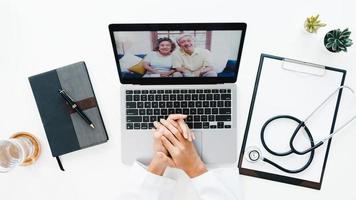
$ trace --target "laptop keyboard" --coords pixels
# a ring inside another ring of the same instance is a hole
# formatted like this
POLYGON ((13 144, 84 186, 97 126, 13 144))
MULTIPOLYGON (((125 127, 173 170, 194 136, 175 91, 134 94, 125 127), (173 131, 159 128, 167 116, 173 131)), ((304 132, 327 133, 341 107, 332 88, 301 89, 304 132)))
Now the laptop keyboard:
POLYGON ((183 114, 187 115, 186 122, 189 127, 193 129, 231 129, 231 116, 232 112, 231 107, 231 89, 175 89, 171 90, 126 90, 126 129, 150 129, 154 127, 152 122, 158 121, 162 118, 166 119, 171 114, 183 114))

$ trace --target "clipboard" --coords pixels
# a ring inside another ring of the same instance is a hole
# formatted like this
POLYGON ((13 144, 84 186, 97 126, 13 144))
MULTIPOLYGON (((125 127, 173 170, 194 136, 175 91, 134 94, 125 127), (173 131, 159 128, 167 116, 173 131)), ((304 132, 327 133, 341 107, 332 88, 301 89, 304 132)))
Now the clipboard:
MULTIPOLYGON (((320 190, 327 162, 331 141, 330 140, 316 150, 313 161, 307 169, 299 173, 292 174, 284 172, 267 163, 261 161, 254 163, 248 162, 245 158, 246 149, 252 146, 256 146, 261 150, 262 156, 267 158, 287 168, 295 169, 303 166, 308 158, 308 154, 302 156, 298 155, 292 155, 281 157, 270 154, 263 146, 261 140, 261 129, 264 123, 271 118, 278 115, 291 115, 303 120, 334 91, 339 87, 344 85, 346 70, 301 61, 282 57, 265 54, 261 54, 260 60, 243 140, 238 163, 239 173, 245 175, 290 184, 311 188, 320 190)), ((311 123, 307 125, 316 142, 333 132, 336 120, 342 92, 342 88, 335 97, 311 119, 311 123)), ((289 149, 289 139, 297 125, 287 120, 278 122, 270 127, 266 141, 271 149, 278 151, 285 151, 289 149)), ((295 142, 303 149, 303 143, 307 139, 301 132, 295 142)))

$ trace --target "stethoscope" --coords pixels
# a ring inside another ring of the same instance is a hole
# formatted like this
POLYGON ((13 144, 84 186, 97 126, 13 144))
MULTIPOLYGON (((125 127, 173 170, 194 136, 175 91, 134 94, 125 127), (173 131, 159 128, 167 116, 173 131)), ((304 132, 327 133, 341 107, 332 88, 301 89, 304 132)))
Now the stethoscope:
POLYGON ((263 124, 260 135, 261 142, 266 151, 273 155, 278 156, 286 156, 292 154, 302 155, 310 153, 309 158, 305 165, 298 169, 287 169, 276 163, 267 158, 263 157, 261 152, 259 148, 254 146, 248 148, 245 152, 245 157, 249 162, 254 163, 261 160, 285 172, 290 173, 298 173, 303 171, 309 167, 313 160, 315 152, 315 150, 331 139, 334 135, 345 127, 353 121, 356 117, 355 115, 347 121, 333 132, 329 135, 315 144, 313 137, 311 133, 306 124, 314 114, 318 111, 335 95, 343 88, 349 89, 353 94, 354 92, 350 87, 346 86, 339 87, 333 92, 318 106, 314 110, 307 118, 303 121, 293 116, 287 115, 281 115, 275 116, 269 119, 263 124), (279 152, 275 151, 268 147, 265 141, 265 131, 267 126, 272 122, 281 119, 292 120, 298 124, 291 137, 289 143, 290 150, 283 152, 279 152), (308 138, 310 143, 310 147, 303 151, 297 150, 294 145, 294 141, 297 135, 301 128, 303 128, 308 138))

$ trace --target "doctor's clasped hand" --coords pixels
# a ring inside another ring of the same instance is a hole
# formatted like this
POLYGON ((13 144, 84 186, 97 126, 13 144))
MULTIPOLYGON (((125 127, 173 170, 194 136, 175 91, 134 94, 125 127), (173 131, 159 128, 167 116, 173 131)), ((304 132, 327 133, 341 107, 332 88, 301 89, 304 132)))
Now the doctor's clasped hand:
POLYGON ((212 170, 208 170, 205 164, 200 157, 193 143, 195 136, 192 130, 190 130, 184 120, 188 116, 179 114, 169 115, 168 119, 162 119, 158 122, 154 122, 153 137, 154 142, 153 145, 154 153, 150 164, 146 167, 137 160, 131 168, 130 179, 127 184, 128 189, 123 191, 119 199, 130 200, 167 200, 172 198, 172 193, 176 192, 175 184, 176 180, 163 176, 164 173, 168 167, 177 168, 182 170, 188 175, 195 190, 201 200, 238 200, 238 174, 235 170, 231 173, 223 173, 212 170))
POLYGON ((169 163, 171 167, 175 167, 181 169, 191 178, 193 178, 207 172, 207 169, 205 165, 198 154, 197 151, 192 142, 192 139, 194 139, 194 135, 192 131, 188 128, 183 119, 187 116, 183 115, 175 114, 177 115, 170 115, 167 120, 161 118, 160 122, 155 122, 154 124, 156 128, 154 131, 155 142, 155 146, 161 146, 154 149, 157 150, 161 149, 161 152, 167 155, 163 155, 158 152, 163 158, 165 160, 169 163), (177 119, 178 123, 174 121, 177 119))

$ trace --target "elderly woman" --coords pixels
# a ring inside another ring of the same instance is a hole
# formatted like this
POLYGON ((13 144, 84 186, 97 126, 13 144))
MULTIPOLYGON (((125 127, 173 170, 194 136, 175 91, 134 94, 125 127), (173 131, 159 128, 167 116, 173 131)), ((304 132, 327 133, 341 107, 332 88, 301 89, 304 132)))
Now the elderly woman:
POLYGON ((153 51, 147 54, 143 60, 143 65, 144 67, 147 71, 144 77, 168 77, 172 75, 175 71, 172 67, 172 55, 171 55, 175 48, 175 44, 174 43, 170 38, 165 37, 163 38, 159 38, 153 51))

